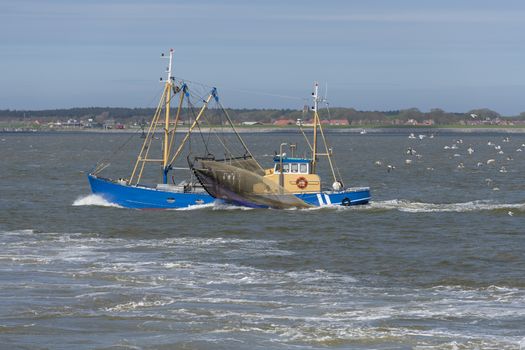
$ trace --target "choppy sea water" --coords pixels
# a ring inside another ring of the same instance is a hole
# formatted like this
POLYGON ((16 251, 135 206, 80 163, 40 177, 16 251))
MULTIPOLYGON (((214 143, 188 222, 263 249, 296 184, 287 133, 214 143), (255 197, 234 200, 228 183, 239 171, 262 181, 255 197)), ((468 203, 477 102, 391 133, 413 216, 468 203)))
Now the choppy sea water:
MULTIPOLYGON (((370 185, 374 199, 368 206, 306 210, 249 210, 223 205, 201 206, 187 210, 143 211, 119 208, 89 193, 86 174, 93 165, 128 140, 129 134, 0 134, 0 345, 7 349, 195 349, 279 349, 283 348, 334 349, 516 349, 525 348, 525 176, 525 135, 483 134, 439 134, 411 140, 407 134, 330 135, 340 170, 347 185, 370 185)), ((244 136, 254 154, 269 165, 274 145, 290 139, 300 141, 294 134, 252 134, 244 136)), ((115 157, 111 170, 116 177, 127 175, 141 139, 137 137, 128 142, 129 149, 115 157)))

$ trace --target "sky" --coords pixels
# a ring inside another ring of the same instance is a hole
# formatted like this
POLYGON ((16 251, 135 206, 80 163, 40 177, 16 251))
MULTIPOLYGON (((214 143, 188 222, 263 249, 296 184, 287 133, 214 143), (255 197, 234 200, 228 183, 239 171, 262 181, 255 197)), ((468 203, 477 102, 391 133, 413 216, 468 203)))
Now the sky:
POLYGON ((318 81, 331 106, 381 111, 414 108, 426 111, 436 107, 451 112, 465 112, 477 108, 490 108, 504 115, 517 115, 525 110, 525 0, 448 0, 432 1, 410 0, 315 0, 251 0, 192 1, 166 0, 0 0, 0 109, 26 110, 102 106, 121 107, 152 107, 156 105, 166 62, 160 59, 160 53, 175 49, 174 76, 217 87, 223 104, 232 108, 302 108, 312 89, 313 82, 318 81))

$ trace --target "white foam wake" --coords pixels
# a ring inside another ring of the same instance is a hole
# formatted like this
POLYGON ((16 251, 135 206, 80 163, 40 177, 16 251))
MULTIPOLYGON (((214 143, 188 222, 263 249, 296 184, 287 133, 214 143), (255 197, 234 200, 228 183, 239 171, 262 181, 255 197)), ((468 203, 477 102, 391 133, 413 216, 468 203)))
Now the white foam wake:
POLYGON ((112 207, 116 207, 120 208, 120 206, 116 204, 110 202, 103 198, 102 196, 94 194, 90 194, 88 195, 82 196, 78 198, 74 201, 72 205, 75 206, 95 206, 112 207))
POLYGON ((255 208, 252 208, 244 206, 237 205, 225 203, 219 200, 217 201, 215 201, 213 205, 213 210, 252 210, 255 208))
POLYGON ((525 203, 516 203, 512 204, 506 203, 498 203, 493 201, 487 200, 472 201, 460 203, 445 203, 441 204, 437 203, 431 203, 415 202, 407 200, 399 200, 395 199, 385 201, 371 202, 369 207, 373 209, 387 209, 398 210, 404 212, 416 213, 437 212, 464 212, 498 210, 514 210, 525 211, 525 203))
POLYGON ((206 204, 200 204, 190 205, 186 207, 172 209, 174 210, 181 211, 196 210, 200 210, 214 207, 214 203, 210 203, 206 204))

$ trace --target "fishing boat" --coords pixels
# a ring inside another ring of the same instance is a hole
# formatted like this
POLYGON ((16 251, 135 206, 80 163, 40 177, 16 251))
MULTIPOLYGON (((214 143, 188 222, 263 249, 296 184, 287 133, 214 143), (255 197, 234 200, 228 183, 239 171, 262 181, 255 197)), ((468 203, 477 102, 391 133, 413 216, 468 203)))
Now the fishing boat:
POLYGON ((191 133, 198 124, 197 120, 202 117, 211 101, 218 99, 216 89, 212 88, 207 97, 203 99, 203 104, 193 122, 176 148, 175 139, 176 131, 183 109, 183 102, 191 97, 188 85, 183 81, 178 81, 172 76, 173 49, 170 49, 169 57, 161 56, 169 59, 167 74, 162 95, 149 126, 147 133, 142 132, 143 143, 130 176, 113 179, 101 176, 101 172, 111 164, 107 161, 99 162, 92 171, 88 174, 88 178, 92 192, 110 202, 126 208, 147 209, 172 209, 212 203, 214 200, 187 169, 188 178, 175 184, 173 171, 183 169, 174 166, 175 161, 181 157, 186 145, 190 139, 191 133), (143 176, 145 168, 151 165, 160 166, 160 176, 157 184, 143 184, 143 176), (178 97, 178 108, 173 118, 171 114, 171 100, 178 97), (159 131, 163 137, 158 137, 159 131), (161 145, 155 147, 157 143, 161 145))
POLYGON ((244 155, 238 156, 231 155, 222 159, 216 159, 212 156, 196 157, 190 161, 190 166, 204 188, 212 196, 228 203, 255 208, 274 208, 278 209, 295 208, 304 208, 328 206, 346 206, 367 204, 371 197, 369 187, 345 187, 333 158, 332 148, 328 145, 318 112, 319 104, 322 100, 318 94, 318 84, 314 83, 313 102, 311 109, 313 113, 313 139, 311 143, 304 131, 300 119, 298 124, 308 146, 310 157, 295 157, 294 152, 296 145, 286 142, 280 143, 279 152, 273 158, 273 166, 269 168, 263 168, 246 147, 244 155), (323 156, 327 157, 333 180, 331 188, 325 188, 318 172, 319 160, 323 156), (290 147, 293 152, 290 158, 284 151, 286 146, 290 147), (317 146, 321 138, 324 146, 322 150, 317 146))

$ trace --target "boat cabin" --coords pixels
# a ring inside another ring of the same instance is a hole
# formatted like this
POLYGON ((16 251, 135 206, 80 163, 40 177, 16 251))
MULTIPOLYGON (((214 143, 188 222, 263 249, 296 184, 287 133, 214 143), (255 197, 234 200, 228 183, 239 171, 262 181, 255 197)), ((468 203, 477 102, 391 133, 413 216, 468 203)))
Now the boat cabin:
POLYGON ((319 192, 321 188, 320 177, 316 174, 312 173, 312 160, 305 158, 294 158, 283 156, 274 156, 274 167, 266 170, 265 173, 265 178, 281 186, 286 190, 293 193, 298 193, 319 192))
MULTIPOLYGON (((310 173, 311 165, 311 160, 303 158, 293 158, 283 157, 282 161, 283 173, 287 173, 308 174, 310 173)), ((274 174, 281 174, 281 161, 280 156, 274 156, 274 174)))

